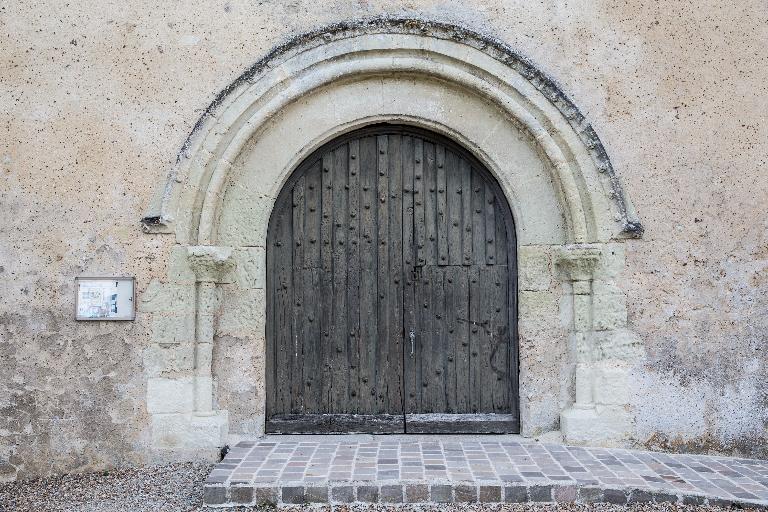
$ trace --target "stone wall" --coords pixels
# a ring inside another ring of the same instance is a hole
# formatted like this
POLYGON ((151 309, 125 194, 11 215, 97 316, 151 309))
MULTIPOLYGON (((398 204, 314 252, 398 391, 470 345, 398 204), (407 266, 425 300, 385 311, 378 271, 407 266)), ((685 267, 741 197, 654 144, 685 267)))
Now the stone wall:
MULTIPOLYGON (((596 129, 646 229, 643 238, 608 246, 624 264, 594 278, 595 331, 613 340, 597 346, 620 348, 622 336, 638 336, 643 353, 626 366, 627 380, 612 379, 613 366, 597 369, 595 403, 608 408, 624 403, 632 444, 646 447, 766 456, 768 411, 768 246, 765 211, 768 177, 764 171, 768 134, 762 114, 768 76, 764 3, 753 0, 734 7, 717 2, 667 2, 655 8, 641 2, 582 1, 568 4, 482 1, 440 3, 417 0, 413 2, 258 3, 237 1, 168 6, 160 10, 146 1, 119 5, 15 2, 3 8, 0 54, 3 63, 0 150, 0 211, 5 215, 0 234, 0 478, 7 479, 141 463, 159 455, 179 457, 155 450, 153 417, 190 407, 147 400, 168 372, 188 373, 193 360, 191 328, 195 278, 186 267, 187 251, 169 235, 143 235, 138 222, 201 114, 223 89, 274 46, 295 34, 341 20, 386 13, 448 21, 500 39, 555 80, 596 129), (91 274, 136 275, 141 306, 135 323, 76 323, 73 319, 74 277, 91 274)), ((216 406, 229 412, 229 429, 244 434, 260 432, 259 348, 244 337, 241 315, 217 319, 218 335, 212 361, 216 406)), ((531 347, 532 358, 553 358, 552 371, 520 377, 541 382, 555 394, 529 403, 528 417, 558 429, 558 412, 575 400, 569 346, 538 353, 531 347)), ((522 317, 529 306, 553 316, 569 310, 570 290, 536 273, 536 260, 554 277, 558 266, 547 248, 530 247, 530 286, 521 290, 521 347, 526 347, 522 317)), ((219 299, 257 295, 264 284, 248 277, 247 265, 258 265, 260 255, 235 254, 240 274, 218 288, 219 299)))

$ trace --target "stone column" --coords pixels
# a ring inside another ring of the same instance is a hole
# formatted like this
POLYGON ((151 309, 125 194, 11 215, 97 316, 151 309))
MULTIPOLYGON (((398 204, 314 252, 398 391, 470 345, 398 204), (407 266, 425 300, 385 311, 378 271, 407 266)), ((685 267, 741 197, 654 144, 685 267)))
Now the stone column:
POLYGON ((196 277, 196 303, 194 369, 194 413, 199 416, 209 416, 215 414, 213 410, 212 362, 214 331, 214 319, 218 304, 216 284, 232 282, 235 262, 232 256, 232 249, 228 247, 202 246, 190 246, 187 250, 189 264, 196 277))
POLYGON ((593 287, 594 273, 600 261, 601 251, 598 247, 586 245, 565 246, 558 256, 557 264, 565 279, 571 284, 573 305, 573 323, 571 336, 575 346, 575 401, 572 406, 561 413, 561 430, 566 439, 572 438, 589 438, 588 431, 595 426, 597 416, 594 401, 593 365, 595 361, 594 344, 594 306, 593 287))

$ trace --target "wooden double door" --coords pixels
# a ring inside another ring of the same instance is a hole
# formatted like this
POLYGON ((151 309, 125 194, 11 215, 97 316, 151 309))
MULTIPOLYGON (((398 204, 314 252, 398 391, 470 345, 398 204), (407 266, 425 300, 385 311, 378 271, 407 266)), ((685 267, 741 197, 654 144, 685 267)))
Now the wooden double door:
POLYGON ((267 432, 286 433, 519 432, 516 320, 516 262, 514 230, 510 209, 493 177, 468 152, 441 136, 410 127, 378 124, 343 136, 320 148, 300 165, 279 195, 270 222, 268 237, 267 372, 267 432))

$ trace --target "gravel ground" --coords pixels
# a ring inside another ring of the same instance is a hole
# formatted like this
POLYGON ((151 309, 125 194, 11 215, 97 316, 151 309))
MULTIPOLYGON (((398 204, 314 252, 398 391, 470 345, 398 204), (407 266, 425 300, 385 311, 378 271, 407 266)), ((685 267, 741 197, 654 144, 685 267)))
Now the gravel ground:
MULTIPOLYGON (((211 469, 209 464, 188 463, 144 467, 101 473, 78 474, 28 481, 0 484, 0 511, 5 512, 151 512, 188 512, 217 510, 202 508, 202 483, 211 469)), ((477 504, 455 505, 434 506, 386 506, 378 505, 345 507, 337 506, 333 511, 344 512, 388 512, 393 511, 454 512, 525 512, 584 512, 588 511, 611 512, 635 511, 640 512, 681 512, 706 511, 718 512, 724 510, 716 507, 697 507, 662 504, 629 506, 560 504, 482 505, 477 504)), ((297 512, 307 510, 318 511, 331 511, 329 506, 300 507, 292 506, 282 510, 297 512)), ((264 509, 249 507, 243 507, 232 510, 253 512, 264 509)))

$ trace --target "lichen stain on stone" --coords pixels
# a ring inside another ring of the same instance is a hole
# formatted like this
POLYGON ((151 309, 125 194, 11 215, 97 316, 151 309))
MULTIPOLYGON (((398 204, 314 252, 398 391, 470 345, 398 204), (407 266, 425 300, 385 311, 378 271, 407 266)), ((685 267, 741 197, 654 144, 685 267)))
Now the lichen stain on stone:
POLYGON ((759 437, 755 436, 746 436, 727 441, 722 441, 712 434, 707 434, 694 438, 684 438, 680 435, 671 437, 661 432, 657 432, 641 442, 637 443, 639 448, 655 451, 663 451, 677 453, 710 454, 717 454, 728 453, 734 456, 762 459, 768 458, 768 436, 759 437))

